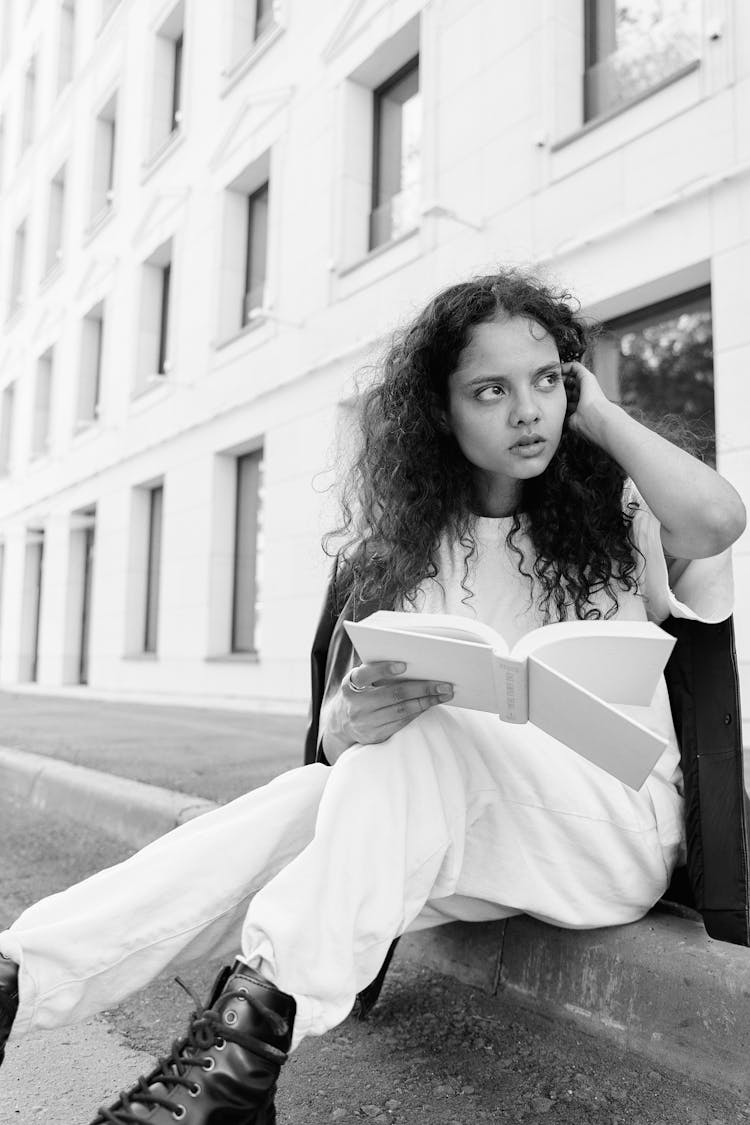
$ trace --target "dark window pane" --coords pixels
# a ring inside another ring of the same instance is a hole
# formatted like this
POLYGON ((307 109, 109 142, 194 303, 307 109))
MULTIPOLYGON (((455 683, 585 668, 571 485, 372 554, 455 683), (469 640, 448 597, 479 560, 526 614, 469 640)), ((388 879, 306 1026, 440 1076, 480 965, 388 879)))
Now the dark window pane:
POLYGON ((243 302, 242 324, 247 323, 251 309, 262 308, 267 269, 268 217, 269 185, 267 183, 248 197, 248 216, 245 291, 243 302))
POLYGON ((669 414, 681 415, 704 444, 704 455, 706 462, 715 467, 715 432, 712 322, 709 291, 701 290, 610 323, 596 347, 597 375, 600 361, 605 369, 613 363, 616 370, 616 391, 604 384, 609 397, 617 398, 625 408, 637 407, 654 419, 669 414))
POLYGON ((273 4, 273 0, 256 0, 256 16, 254 36, 256 40, 267 30, 274 24, 273 4))
POLYGON ((234 575, 232 636, 232 652, 253 652, 256 648, 256 637, 258 588, 258 548, 261 502, 262 451, 257 451, 238 458, 237 465, 234 575))
POLYGON ((165 373, 165 365, 167 358, 169 319, 170 288, 171 280, 171 263, 162 268, 162 284, 158 362, 157 371, 160 375, 165 373))
POLYGON ((374 93, 374 146, 372 211, 370 221, 370 247, 374 248, 415 226, 418 220, 419 191, 421 174, 421 143, 422 123, 418 60, 414 60, 374 93))
POLYGON ((181 35, 174 41, 174 67, 172 99, 171 127, 173 131, 179 123, 179 115, 181 108, 181 92, 182 72, 183 50, 183 36, 181 35))
POLYGON ((701 58, 701 0, 586 0, 586 43, 585 116, 587 120, 602 114, 647 92, 701 58))
POLYGON ((157 650, 158 618, 159 606, 163 495, 163 487, 159 486, 150 490, 150 499, 147 566, 145 624, 144 651, 154 654, 157 650))

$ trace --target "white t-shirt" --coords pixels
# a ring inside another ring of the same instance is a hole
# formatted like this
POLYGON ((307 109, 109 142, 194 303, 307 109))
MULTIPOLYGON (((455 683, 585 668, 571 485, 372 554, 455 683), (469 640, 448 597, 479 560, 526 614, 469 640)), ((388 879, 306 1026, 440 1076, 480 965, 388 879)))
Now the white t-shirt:
MULTIPOLYGON (((423 581, 414 604, 403 607, 421 612, 456 614, 484 622, 501 634, 510 646, 527 633, 545 623, 537 607, 538 585, 530 605, 531 582, 520 572, 518 556, 505 542, 513 517, 495 518, 479 517, 476 526, 477 556, 471 560, 464 583, 474 595, 469 598, 461 584, 465 571, 465 552, 461 544, 444 542, 440 549, 438 578, 423 581)), ((619 608, 611 617, 622 620, 662 622, 670 615, 714 623, 723 621, 732 613, 734 596, 731 548, 713 557, 690 560, 666 560, 660 536, 660 524, 628 479, 623 492, 623 505, 637 501, 632 528, 633 539, 646 561, 636 554, 638 592, 617 589, 619 608)), ((622 706, 622 710, 660 734, 669 744, 646 783, 654 802, 662 843, 670 846, 683 838, 684 826, 679 803, 675 801, 675 791, 681 792, 680 754, 663 676, 649 707, 622 706)), ((523 526, 514 538, 523 555, 523 569, 533 574, 533 549, 523 526)), ((606 592, 598 591, 590 599, 605 614, 613 604, 606 592)))

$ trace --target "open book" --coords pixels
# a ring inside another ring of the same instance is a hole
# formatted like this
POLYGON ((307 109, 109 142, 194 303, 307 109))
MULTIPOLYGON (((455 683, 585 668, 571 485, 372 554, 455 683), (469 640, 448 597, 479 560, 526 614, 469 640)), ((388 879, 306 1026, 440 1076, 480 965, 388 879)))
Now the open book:
POLYGON ((676 640, 653 623, 626 621, 571 621, 542 626, 526 634, 511 648, 493 628, 457 615, 378 611, 361 621, 343 623, 362 662, 386 660, 406 662, 405 678, 447 681, 455 686, 450 705, 495 713, 506 723, 532 723, 634 789, 640 788, 668 743, 662 737, 612 705, 649 705, 676 640))

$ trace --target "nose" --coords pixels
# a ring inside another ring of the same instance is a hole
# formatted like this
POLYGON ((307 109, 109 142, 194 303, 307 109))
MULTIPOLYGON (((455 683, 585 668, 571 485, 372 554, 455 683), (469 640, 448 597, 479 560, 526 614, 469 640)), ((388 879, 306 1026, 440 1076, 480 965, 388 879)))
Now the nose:
POLYGON ((538 405, 530 389, 524 388, 516 395, 511 418, 513 424, 518 426, 529 425, 538 420, 540 413, 538 405))

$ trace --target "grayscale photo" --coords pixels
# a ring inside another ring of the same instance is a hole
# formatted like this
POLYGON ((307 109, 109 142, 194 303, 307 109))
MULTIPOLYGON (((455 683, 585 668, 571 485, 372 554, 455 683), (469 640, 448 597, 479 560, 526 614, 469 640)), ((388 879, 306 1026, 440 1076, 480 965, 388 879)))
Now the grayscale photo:
POLYGON ((750 374, 750 5, 733 0, 0 0, 0 1125, 750 1125, 750 821, 741 702, 750 690, 750 374))

